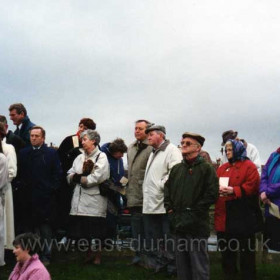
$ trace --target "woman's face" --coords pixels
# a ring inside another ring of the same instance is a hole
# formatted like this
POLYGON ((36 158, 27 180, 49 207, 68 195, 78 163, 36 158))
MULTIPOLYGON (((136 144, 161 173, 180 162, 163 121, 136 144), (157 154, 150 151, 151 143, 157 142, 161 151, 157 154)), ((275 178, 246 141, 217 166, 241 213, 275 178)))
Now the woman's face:
POLYGON ((95 142, 94 140, 90 140, 87 136, 88 135, 84 135, 82 139, 82 144, 83 148, 85 151, 85 152, 89 154, 90 153, 94 150, 95 146, 94 144, 95 142))
POLYGON ((226 155, 228 160, 232 159, 233 157, 233 148, 231 142, 230 144, 226 144, 225 149, 226 155))
POLYGON ((23 263, 31 257, 29 254, 29 250, 23 250, 21 246, 20 245, 16 245, 14 249, 13 248, 13 252, 16 258, 17 262, 23 263))

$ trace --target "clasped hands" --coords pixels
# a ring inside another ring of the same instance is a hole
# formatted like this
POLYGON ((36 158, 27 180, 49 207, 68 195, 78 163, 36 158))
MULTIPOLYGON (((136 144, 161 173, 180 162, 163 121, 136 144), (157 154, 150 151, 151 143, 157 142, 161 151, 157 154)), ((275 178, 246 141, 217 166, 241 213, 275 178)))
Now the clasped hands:
POLYGON ((234 193, 233 188, 234 187, 228 186, 220 186, 219 188, 219 192, 220 196, 226 196, 230 195, 234 193))

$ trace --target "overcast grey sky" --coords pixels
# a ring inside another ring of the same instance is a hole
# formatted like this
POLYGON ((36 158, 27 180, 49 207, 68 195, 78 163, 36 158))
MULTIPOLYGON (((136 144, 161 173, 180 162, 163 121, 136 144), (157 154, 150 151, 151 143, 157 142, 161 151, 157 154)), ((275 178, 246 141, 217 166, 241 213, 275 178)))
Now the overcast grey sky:
MULTIPOLYGON (((122 136, 128 144, 133 140, 134 120, 143 118, 166 126, 168 138, 175 144, 179 143, 182 132, 189 131, 200 133, 206 137, 205 147, 214 160, 219 154, 222 132, 229 129, 237 130, 240 136, 258 147, 263 162, 280 144, 279 121, 280 33, 280 2, 275 0, 265 1, 255 0, 215 1, 203 0, 177 1, 151 0, 132 1, 126 0, 104 1, 73 1, 67 0, 27 1, 1 1, 0 18, 0 80, 1 94, 0 113, 8 115, 8 105, 21 101, 26 107, 31 120, 47 129, 47 141, 59 145, 65 136, 75 133, 81 117, 91 117, 96 121, 103 143, 122 136)), ((9 127, 14 130, 12 122, 9 127)))

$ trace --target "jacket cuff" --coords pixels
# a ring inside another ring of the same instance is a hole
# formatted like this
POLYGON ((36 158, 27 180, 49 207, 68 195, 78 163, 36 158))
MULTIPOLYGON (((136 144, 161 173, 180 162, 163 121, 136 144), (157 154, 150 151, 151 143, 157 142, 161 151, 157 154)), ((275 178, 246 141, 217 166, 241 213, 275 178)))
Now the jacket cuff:
POLYGON ((234 186, 233 189, 234 193, 237 198, 239 198, 243 195, 242 194, 240 186, 234 186))

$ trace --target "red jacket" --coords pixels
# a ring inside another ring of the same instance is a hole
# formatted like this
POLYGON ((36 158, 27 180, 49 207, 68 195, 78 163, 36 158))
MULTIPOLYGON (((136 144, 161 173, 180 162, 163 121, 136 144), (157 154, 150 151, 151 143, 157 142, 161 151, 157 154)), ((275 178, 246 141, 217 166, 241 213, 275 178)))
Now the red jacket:
POLYGON ((215 230, 223 232, 225 231, 226 212, 225 201, 235 199, 241 197, 241 191, 240 186, 242 186, 245 191, 246 195, 258 194, 260 179, 259 174, 256 167, 254 163, 249 160, 244 161, 238 161, 233 165, 228 162, 219 167, 217 171, 217 175, 220 179, 220 177, 229 177, 229 186, 233 187, 234 193, 228 196, 220 196, 217 201, 215 207, 215 230))

